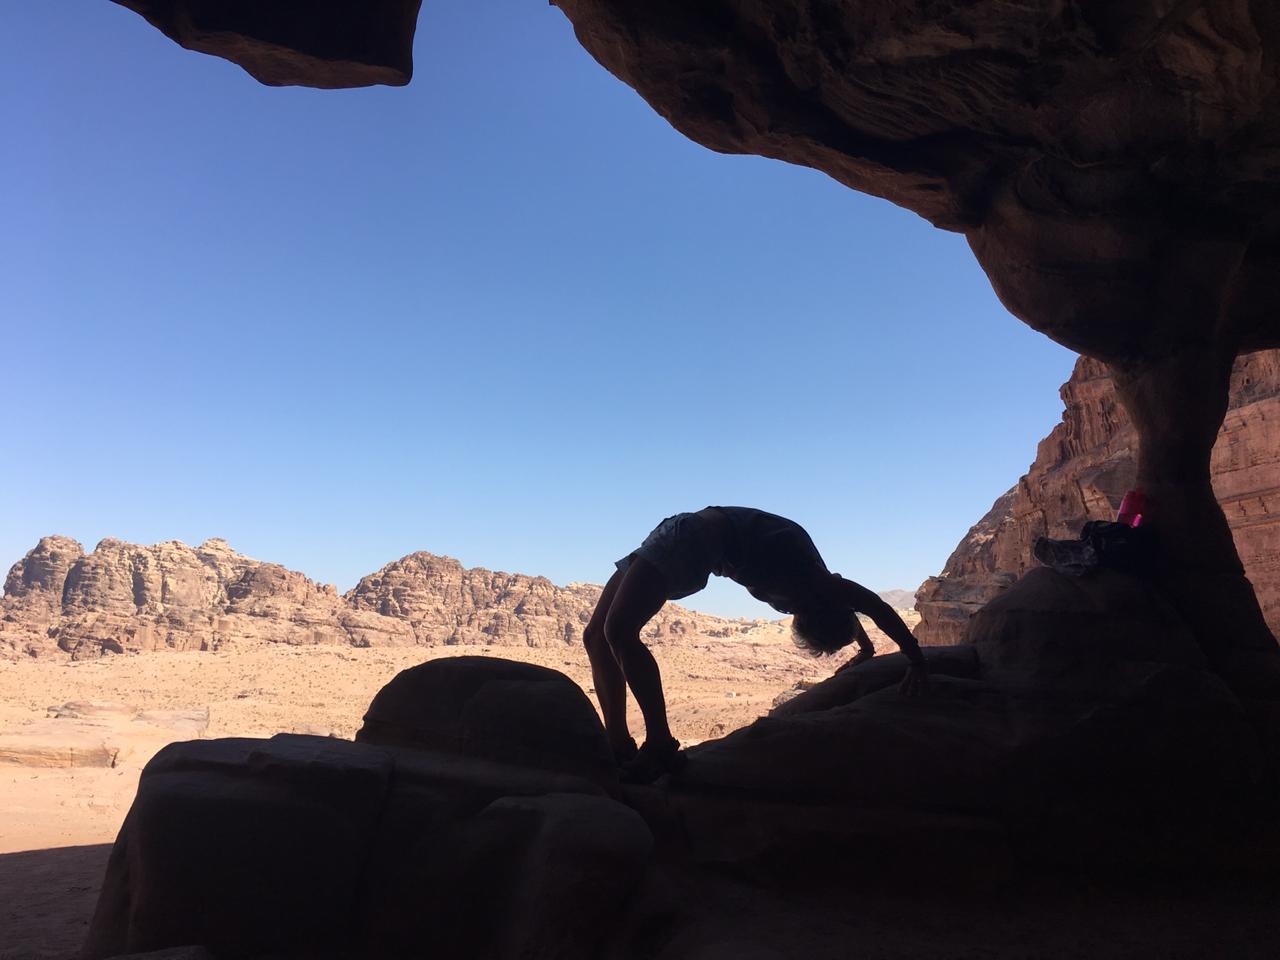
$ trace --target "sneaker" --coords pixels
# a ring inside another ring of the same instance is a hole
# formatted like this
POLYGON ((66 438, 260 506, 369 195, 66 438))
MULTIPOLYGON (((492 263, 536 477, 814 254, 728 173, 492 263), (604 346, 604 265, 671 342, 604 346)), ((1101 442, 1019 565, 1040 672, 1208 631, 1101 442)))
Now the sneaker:
POLYGON ((647 739, 634 758, 623 765, 620 776, 621 782, 633 784, 649 784, 665 774, 678 772, 686 762, 685 754, 680 750, 679 742, 672 737, 662 741, 647 739))

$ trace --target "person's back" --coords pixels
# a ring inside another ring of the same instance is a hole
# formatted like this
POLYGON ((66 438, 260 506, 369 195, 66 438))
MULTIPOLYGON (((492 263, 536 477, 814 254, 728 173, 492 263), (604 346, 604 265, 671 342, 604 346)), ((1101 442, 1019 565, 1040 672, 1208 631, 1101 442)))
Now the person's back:
POLYGON ((792 627, 797 643, 815 654, 832 653, 856 641, 862 651, 850 663, 860 662, 875 653, 856 616, 863 611, 902 648, 911 665, 903 684, 908 693, 920 689, 924 678, 923 657, 911 633, 892 608, 870 590, 829 571, 808 533, 794 521, 756 508, 712 506, 696 512, 668 516, 652 530, 639 547, 618 561, 583 635, 610 742, 627 778, 647 782, 682 763, 679 745, 670 732, 658 665, 639 637, 643 627, 668 600, 679 600, 704 588, 710 575, 725 576, 741 584, 755 597, 794 617, 792 627), (626 721, 625 696, 629 685, 645 718, 647 738, 638 755, 626 721))
POLYGON ((712 573, 733 580, 747 589, 752 595, 785 613, 793 613, 792 602, 796 588, 818 575, 827 573, 826 565, 808 533, 797 523, 787 518, 755 508, 735 506, 713 506, 705 509, 700 516, 713 512, 726 520, 725 550, 719 564, 713 567, 712 573))

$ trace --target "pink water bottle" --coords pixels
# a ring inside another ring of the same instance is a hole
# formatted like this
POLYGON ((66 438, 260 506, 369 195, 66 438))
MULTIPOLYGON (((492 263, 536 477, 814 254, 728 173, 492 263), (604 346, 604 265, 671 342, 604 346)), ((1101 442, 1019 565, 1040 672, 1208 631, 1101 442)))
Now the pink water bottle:
POLYGON ((1116 522, 1125 524, 1131 527, 1136 527, 1140 525, 1147 506, 1145 493, 1140 487, 1127 491, 1122 500, 1116 518, 1116 522))

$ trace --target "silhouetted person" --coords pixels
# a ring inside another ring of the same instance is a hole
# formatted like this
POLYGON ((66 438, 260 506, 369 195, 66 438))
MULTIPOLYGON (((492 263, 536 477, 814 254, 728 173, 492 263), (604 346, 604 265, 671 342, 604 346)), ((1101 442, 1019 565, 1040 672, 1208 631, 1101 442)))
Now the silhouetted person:
POLYGON ((856 615, 863 612, 898 645, 911 664, 900 688, 910 696, 922 690, 926 673, 920 647, 898 614, 871 590, 829 571, 805 529, 785 518, 747 507, 708 507, 698 512, 677 514, 662 521, 635 551, 616 563, 617 569, 606 585, 583 635, 610 743, 627 779, 646 783, 679 766, 684 759, 668 725, 658 664, 640 639, 640 631, 668 600, 679 600, 703 589, 712 573, 732 579, 779 612, 792 614, 796 643, 816 654, 832 653, 856 641, 861 650, 847 666, 869 659, 875 652, 856 615), (627 726, 625 696, 629 684, 645 720, 646 741, 638 751, 627 726))

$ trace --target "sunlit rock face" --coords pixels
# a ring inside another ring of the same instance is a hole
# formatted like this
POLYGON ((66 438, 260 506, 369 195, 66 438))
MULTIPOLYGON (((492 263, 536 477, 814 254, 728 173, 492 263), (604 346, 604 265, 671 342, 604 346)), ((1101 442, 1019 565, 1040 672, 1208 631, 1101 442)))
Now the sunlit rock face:
POLYGON ((194 548, 178 541, 139 545, 108 537, 87 554, 74 539, 48 536, 10 570, 0 607, 0 656, 65 654, 79 660, 114 653, 160 650, 214 650, 230 645, 260 642, 374 644, 414 642, 412 632, 400 621, 368 616, 352 609, 331 585, 316 583, 298 572, 238 554, 222 539, 210 539, 194 548))
MULTIPOLYGON (((1035 564, 1031 551, 1036 537, 1073 538, 1088 519, 1113 519, 1123 494, 1135 483, 1137 437, 1102 363, 1082 358, 1061 391, 1065 407, 1062 421, 1041 443, 1029 472, 973 527, 951 555, 942 573, 925 581, 916 597, 922 620, 915 632, 922 643, 939 645, 960 642, 972 615, 1035 564)), ((1213 487, 1230 523, 1237 548, 1272 631, 1280 631, 1280 350, 1248 354, 1238 361, 1233 372, 1230 407, 1212 455, 1213 487)))
MULTIPOLYGON (((345 595, 294 570, 239 554, 222 539, 209 539, 195 548, 176 540, 145 546, 108 537, 87 554, 79 543, 67 537, 48 536, 10 569, 0 601, 0 657, 63 655, 82 660, 115 653, 166 650, 211 650, 262 643, 343 644, 359 647, 419 645, 577 646, 601 591, 598 585, 576 583, 561 587, 542 577, 465 567, 456 560, 423 552, 412 553, 365 577, 345 595)), ((651 643, 710 637, 782 636, 787 631, 778 621, 721 618, 669 604, 644 628, 644 640, 651 643)))
POLYGON ((412 44, 421 0, 273 0, 268 3, 244 0, 114 0, 141 15, 184 48, 229 59, 267 86, 300 85, 323 88, 361 87, 375 84, 404 85, 412 77, 412 44))

